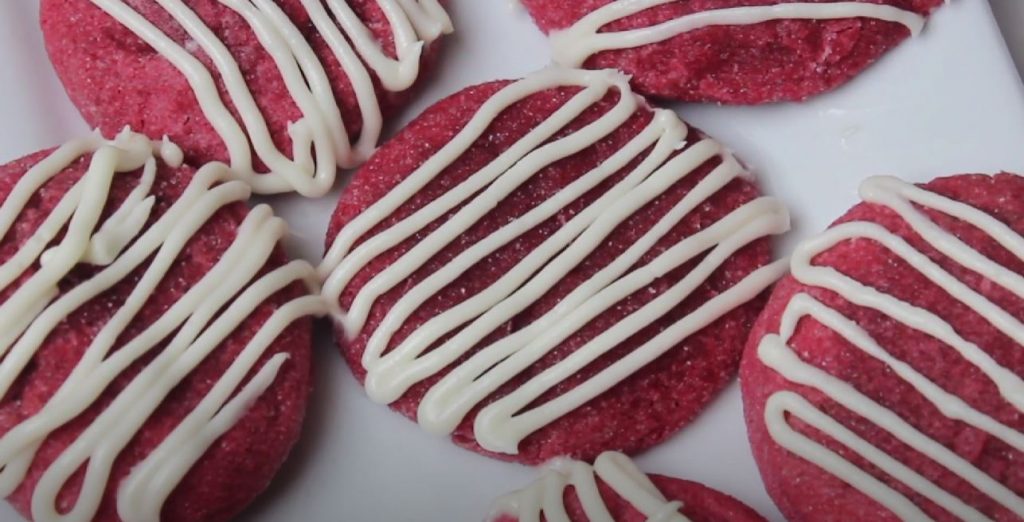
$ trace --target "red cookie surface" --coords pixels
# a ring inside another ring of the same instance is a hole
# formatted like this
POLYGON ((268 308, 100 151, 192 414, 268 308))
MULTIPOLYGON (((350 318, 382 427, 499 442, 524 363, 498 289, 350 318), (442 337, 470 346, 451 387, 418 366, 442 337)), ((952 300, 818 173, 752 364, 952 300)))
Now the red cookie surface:
MULTIPOLYGON (((751 508, 729 495, 692 481, 652 474, 647 476, 668 501, 682 501, 683 507, 678 511, 693 522, 764 522, 764 518, 751 508)), ((606 483, 598 479, 598 487, 607 510, 616 522, 644 522, 648 519, 631 504, 613 491, 606 483)), ((567 513, 573 522, 585 522, 589 520, 578 497, 570 487, 563 496, 567 513)), ((511 515, 501 515, 493 522, 517 522, 518 518, 511 515)))
MULTIPOLYGON (((473 419, 481 407, 508 393, 533 376, 567 357, 582 345, 667 290, 694 267, 696 259, 676 269, 623 300, 563 342, 472 410, 451 435, 456 444, 494 457, 535 464, 562 455, 588 460, 611 448, 633 453, 662 441, 693 420, 735 375, 743 344, 763 301, 756 299, 729 312, 612 388, 523 439, 516 455, 495 454, 482 449, 474 436, 473 419)), ((339 327, 335 332, 344 355, 360 382, 367 378, 361 359, 371 334, 406 291, 483 237, 543 201, 612 155, 650 122, 653 112, 642 107, 622 126, 590 147, 544 168, 500 202, 487 215, 399 285, 376 300, 360 333, 349 341, 339 327)), ((328 248, 341 228, 382 197, 448 142, 468 122, 482 104, 509 82, 494 82, 466 89, 432 106, 382 148, 356 174, 341 199, 328 227, 328 248)), ((494 159, 566 102, 578 89, 560 88, 537 92, 501 113, 471 148, 360 241, 403 219, 494 159)), ((532 305, 494 331, 485 342, 510 334, 537 319, 637 240, 720 162, 713 158, 625 221, 581 264, 532 305)), ((418 326, 496 281, 546 238, 611 186, 608 180, 549 219, 480 261, 420 307, 399 330, 389 346, 393 347, 418 326)), ((681 304, 539 398, 538 404, 566 392, 638 347, 701 304, 730 287, 771 260, 770 239, 758 239, 731 257, 681 304)), ((643 257, 643 263, 759 196, 755 185, 743 179, 734 179, 683 219, 643 257)), ((341 293, 340 304, 346 310, 361 287, 448 218, 439 219, 407 241, 371 260, 341 293)), ((415 420, 419 402, 450 368, 417 383, 390 406, 406 416, 415 420)), ((556 135, 563 136, 602 115, 619 97, 613 91, 556 135)), ((697 129, 688 131, 691 144, 703 137, 697 129)), ((618 180, 640 160, 636 160, 609 180, 618 180)), ((483 346, 478 343, 465 358, 483 346)))
MULTIPOLYGON (((299 436, 310 388, 311 321, 305 318, 290 325, 269 347, 253 368, 260 369, 275 353, 289 354, 271 386, 253 403, 236 424, 216 440, 188 472, 167 499, 160 516, 163 521, 223 521, 234 517, 266 488, 299 436)), ((301 285, 293 284, 266 300, 208 356, 163 401, 116 459, 94 521, 117 522, 117 489, 124 479, 178 424, 208 392, 272 313, 285 303, 305 293, 301 285)), ((32 360, 0 402, 0 435, 5 434, 44 407, 78 362, 99 331, 120 307, 144 270, 140 267, 131 276, 72 312, 47 337, 32 360)), ((162 281, 113 348, 114 352, 157 319, 214 265, 233 240, 248 209, 242 202, 223 207, 191 238, 162 281)), ((120 374, 90 407, 45 438, 24 479, 8 500, 29 519, 31 499, 40 477, 168 342, 167 338, 120 374)), ((89 156, 76 161, 34 193, 7 236, 0 239, 0 263, 10 260, 89 166, 89 156)), ((195 173, 189 166, 174 170, 162 163, 151 193, 157 198, 150 224, 176 200, 195 173)), ((0 167, 0 201, 6 200, 19 178, 49 152, 41 152, 0 167)), ((139 173, 117 174, 104 213, 108 216, 138 183, 139 173)), ((74 504, 82 486, 83 474, 81 469, 61 488, 56 507, 62 512, 74 504)), ((96 273, 97 269, 80 263, 60 284, 62 295, 96 273)), ((14 284, 0 291, 1 304, 39 267, 37 262, 14 284)), ((263 271, 283 265, 288 260, 278 246, 263 271)))
MULTIPOLYGON (((778 332, 783 312, 796 294, 805 293, 853 321, 894 357, 906 363, 946 391, 1015 431, 1024 432, 1024 416, 1002 397, 991 380, 948 345, 877 310, 856 305, 832 291, 803 284, 790 276, 778 283, 751 336, 743 361, 740 375, 750 441, 767 490, 789 521, 899 520, 892 512, 844 481, 778 445, 768 430, 765 418, 766 400, 779 391, 794 391, 867 442, 918 473, 992 520, 1019 520, 1012 512, 947 468, 897 438, 890 432, 838 403, 818 389, 795 384, 764 364, 758 354, 758 346, 766 335, 778 332)), ((802 360, 852 385, 857 391, 903 418, 912 426, 1020 496, 1024 493, 1024 469, 1017 465, 1023 454, 994 436, 971 425, 948 417, 890 366, 869 355, 816 318, 803 317, 787 343, 802 360)), ((874 240, 859 238, 840 242, 814 257, 813 265, 831 267, 854 280, 939 316, 959 335, 976 344, 999 364, 1018 376, 1024 376, 1024 350, 963 301, 963 295, 947 293, 912 266, 874 240)), ((899 236, 959 280, 1019 320, 1024 319, 1024 300, 999 285, 955 262, 925 240, 889 207, 861 202, 832 225, 856 221, 876 223, 899 236)), ((1024 178, 1005 173, 997 175, 962 175, 936 179, 923 188, 983 211, 1020 234, 1024 232, 1024 178)), ((790 415, 787 420, 792 429, 835 452, 907 498, 933 520, 960 520, 950 513, 798 417, 790 415)), ((917 207, 939 226, 986 257, 1017 274, 1024 274, 1024 263, 979 228, 935 210, 917 207)))
MULTIPOLYGON (((42 0, 40 16, 45 42, 52 63, 71 99, 89 124, 107 135, 113 135, 126 125, 157 140, 165 134, 184 149, 188 162, 195 164, 229 160, 227 148, 204 114, 186 77, 159 53, 90 0, 42 0)), ((278 150, 292 151, 289 125, 303 117, 272 58, 243 17, 218 0, 186 0, 187 4, 228 47, 253 95, 278 150)), ((314 27, 300 0, 279 0, 274 3, 288 15, 323 64, 349 136, 354 141, 362 129, 362 117, 352 84, 323 37, 314 27)), ((184 29, 157 3, 146 0, 125 0, 127 4, 182 46, 190 49, 209 71, 216 71, 209 56, 190 39, 184 29)), ((347 0, 347 4, 356 12, 391 57, 396 47, 388 20, 376 2, 371 0, 347 0)), ((394 93, 383 88, 374 76, 374 86, 385 120, 404 104, 415 89, 394 93)), ((238 122, 242 121, 230 100, 221 77, 213 72, 220 95, 238 122)), ((428 68, 439 46, 431 44, 425 49, 422 67, 428 68)), ((257 168, 263 163, 254 157, 257 168)))
MULTIPOLYGON (((901 24, 862 18, 831 20, 782 20, 744 26, 719 26, 700 28, 663 41, 639 47, 599 52, 587 59, 585 66, 592 69, 617 68, 631 75, 634 89, 647 95, 687 101, 753 104, 783 101, 798 101, 833 89, 850 80, 909 36, 909 30, 901 24)), ((730 7, 786 3, 791 0, 688 0, 671 2, 608 24, 603 31, 617 31, 648 27, 693 13, 730 7)), ((542 31, 550 33, 567 28, 588 14, 608 4, 614 0, 584 0, 569 2, 558 0, 522 0, 542 31)), ((874 3, 886 4, 925 15, 942 4, 942 0, 868 0, 874 3)), ((811 0, 815 2, 828 2, 833 0, 811 0)))

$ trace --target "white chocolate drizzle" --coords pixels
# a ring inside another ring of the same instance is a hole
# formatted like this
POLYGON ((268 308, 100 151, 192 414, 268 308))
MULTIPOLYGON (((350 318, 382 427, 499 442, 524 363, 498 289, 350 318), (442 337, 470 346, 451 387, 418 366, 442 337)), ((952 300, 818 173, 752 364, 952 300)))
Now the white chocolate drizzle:
POLYGON ((820 2, 788 2, 769 5, 733 7, 696 12, 647 27, 618 31, 601 31, 605 26, 645 11, 677 0, 622 0, 612 1, 588 14, 569 27, 549 34, 555 62, 567 66, 579 67, 591 56, 600 52, 639 47, 664 41, 679 35, 707 27, 733 25, 751 25, 770 21, 791 19, 808 20, 834 20, 860 17, 901 24, 916 36, 924 26, 925 18, 917 13, 883 4, 858 1, 820 2))
POLYGON ((564 501, 565 489, 572 487, 589 522, 615 522, 599 491, 597 479, 601 480, 611 488, 613 492, 626 501, 635 509, 646 517, 648 522, 690 522, 679 510, 684 506, 680 501, 668 501, 647 476, 624 454, 617 452, 605 452, 596 459, 593 466, 584 462, 567 459, 557 459, 548 464, 541 478, 525 488, 499 498, 495 503, 488 521, 493 522, 505 516, 515 517, 519 522, 570 522, 564 501))
POLYGON ((0 396, 5 396, 50 335, 70 315, 139 270, 143 271, 127 298, 99 328, 75 367, 44 406, 0 437, 0 495, 8 496, 22 483, 40 445, 53 432, 88 409, 123 371, 141 358, 159 352, 42 474, 31 495, 31 515, 36 521, 88 521, 94 518, 107 487, 114 461, 168 394, 270 296, 298 281, 311 292, 276 309, 198 405, 131 472, 121 484, 117 497, 118 515, 127 522, 159 520, 164 500, 211 444, 234 425, 274 381, 288 354, 276 354, 261 368, 254 367, 280 333, 301 316, 325 314, 327 308, 318 294, 315 270, 305 262, 293 262, 259 275, 287 228, 264 204, 253 209, 239 226, 237 236, 214 266, 149 326, 112 351, 119 338, 153 294, 190 239, 222 207, 249 198, 251 188, 233 178, 224 164, 210 164, 199 170, 179 198, 146 229, 155 200, 151 193, 158 159, 177 167, 182 151, 165 140, 161 145, 126 130, 110 142, 96 134, 65 144, 26 172, 0 207, 0 239, 9 233, 34 192, 74 162, 92 153, 87 172, 67 192, 37 230, 0 269, 0 290, 25 279, 0 306, 0 339, 0 396), (119 174, 143 170, 139 183, 107 220, 100 222, 110 189, 119 174), (84 466, 85 472, 78 497, 68 511, 57 510, 58 495, 73 475, 84 466), (94 264, 98 272, 62 293, 57 286, 76 266, 94 264), (49 246, 62 230, 67 231, 55 246, 49 246), (242 387, 242 380, 255 369, 255 375, 242 387))
MULTIPOLYGON (((757 353, 763 363, 793 383, 812 388, 888 432, 893 437, 949 470, 1017 516, 1024 516, 1024 498, 851 385, 803 360, 788 344, 801 320, 809 318, 839 334, 852 346, 888 366, 893 374, 909 384, 948 418, 962 422, 988 434, 1019 451, 1024 451, 1024 434, 969 405, 965 400, 947 391, 908 364, 892 355, 855 321, 806 293, 797 293, 784 310, 779 333, 763 337, 757 353)), ((945 343, 953 352, 942 356, 960 357, 976 366, 997 388, 1002 398, 1024 412, 1024 379, 994 360, 984 349, 962 337, 940 316, 861 283, 831 267, 812 264, 814 257, 847 240, 866 240, 880 244, 1017 343, 1024 346, 1024 324, 954 276, 902 238, 876 223, 847 221, 800 245, 792 257, 792 275, 801 284, 830 290, 851 303, 874 310, 945 343)), ((765 407, 765 420, 769 433, 778 444, 846 482, 905 520, 931 520, 927 514, 907 497, 843 457, 790 427, 787 418, 796 417, 843 445, 900 483, 962 520, 990 520, 984 514, 862 438, 826 414, 797 392, 781 391, 770 396, 765 407)), ((979 274, 1019 297, 1024 298, 1024 277, 996 263, 932 221, 919 207, 927 208, 957 218, 979 229, 1019 258, 1024 260, 1024 238, 994 217, 968 205, 890 177, 874 177, 863 182, 860 193, 865 201, 887 207, 900 216, 924 241, 956 263, 979 274)))
MULTIPOLYGON (((417 383, 448 368, 499 327, 533 304, 605 241, 621 223, 709 160, 720 163, 653 227, 621 255, 565 297, 555 308, 516 332, 479 349, 431 387, 419 406, 418 422, 430 432, 450 434, 475 406, 606 310, 680 265, 699 258, 693 270, 674 286, 572 354, 482 410, 475 417, 474 436, 485 449, 515 455, 521 439, 603 393, 685 339, 760 293, 784 273, 785 263, 775 263, 756 270, 739 283, 711 299, 649 341, 577 387, 534 409, 523 409, 547 391, 683 302, 735 252, 758 239, 788 230, 788 211, 774 198, 760 198, 741 206, 719 221, 686 238, 638 270, 629 270, 674 226, 731 181, 746 174, 738 162, 716 142, 707 138, 686 147, 687 128, 671 111, 657 110, 649 124, 620 150, 553 196, 462 252, 403 295, 371 334, 362 358, 368 395, 375 401, 391 404, 417 383), (421 304, 493 252, 544 221, 635 160, 642 160, 624 178, 571 219, 490 286, 424 323, 385 354, 393 336, 421 304), (436 348, 431 345, 448 334, 453 334, 436 348)), ((594 145, 625 123, 643 103, 629 90, 627 78, 613 71, 583 71, 552 68, 507 85, 486 101, 456 136, 381 199, 353 219, 340 231, 320 268, 325 299, 334 307, 351 279, 375 257, 418 233, 424 226, 461 205, 453 216, 360 288, 347 310, 335 309, 332 315, 351 339, 361 333, 376 299, 402 282, 541 169, 594 145), (363 237, 471 147, 502 112, 535 93, 561 87, 580 88, 565 104, 483 168, 416 212, 372 237, 363 237), (619 92, 617 103, 593 122, 556 140, 553 136, 589 108, 613 92, 619 92)))
POLYGON ((218 0, 243 18, 277 66, 286 87, 303 117, 288 126, 292 147, 290 156, 276 147, 264 117, 230 49, 183 0, 154 0, 211 60, 216 71, 211 71, 196 57, 122 0, 91 0, 163 56, 184 75, 193 90, 201 110, 226 147, 234 173, 261 194, 295 191, 307 197, 320 197, 332 188, 338 169, 359 166, 375 149, 382 130, 382 114, 371 71, 388 91, 397 92, 410 88, 419 75, 420 58, 424 45, 453 30, 450 20, 437 0, 376 0, 388 21, 393 34, 397 59, 388 56, 370 30, 344 0, 300 0, 309 18, 342 67, 354 91, 360 109, 362 129, 356 141, 348 135, 325 68, 300 31, 274 0, 218 0), (241 121, 237 121, 218 92, 214 72, 223 84, 241 121), (269 170, 256 173, 252 152, 269 170))

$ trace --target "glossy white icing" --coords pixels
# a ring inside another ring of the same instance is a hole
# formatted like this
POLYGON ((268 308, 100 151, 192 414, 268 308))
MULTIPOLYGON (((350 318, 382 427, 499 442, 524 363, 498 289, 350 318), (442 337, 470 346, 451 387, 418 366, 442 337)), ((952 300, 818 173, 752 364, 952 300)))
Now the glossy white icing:
POLYGON ((601 31, 605 26, 645 11, 677 0, 623 0, 611 2, 589 13, 568 28, 550 33, 550 37, 555 62, 567 66, 581 67, 588 57, 603 51, 633 48, 664 41, 685 33, 707 27, 729 25, 750 25, 776 20, 794 19, 811 20, 829 20, 861 17, 901 24, 913 34, 920 32, 925 22, 924 17, 914 12, 887 5, 860 1, 818 2, 789 2, 766 5, 733 7, 696 12, 651 26, 619 31, 601 31))
POLYGON ((350 168, 360 164, 373 152, 380 137, 382 121, 380 104, 371 79, 376 75, 384 88, 394 93, 408 88, 417 80, 423 46, 452 30, 451 21, 437 0, 376 0, 391 25, 397 58, 391 58, 346 0, 300 0, 303 9, 344 70, 358 100, 362 129, 357 139, 349 137, 324 66, 307 40, 281 7, 274 0, 219 0, 242 17, 273 60, 302 117, 288 126, 293 149, 287 153, 276 148, 264 117, 232 52, 184 0, 153 0, 188 33, 193 50, 179 44, 122 0, 91 0, 161 54, 187 79, 207 120, 224 142, 235 175, 250 184, 255 192, 264 194, 294 191, 309 197, 322 196, 332 187, 338 168, 350 168), (193 54, 200 49, 213 63, 212 71, 193 54), (253 153, 268 169, 264 172, 255 171, 253 153), (229 100, 222 99, 217 88, 217 80, 223 83, 229 100), (238 113, 240 121, 232 115, 229 105, 238 113))
MULTIPOLYGON (((792 382, 815 389, 855 413, 889 432, 892 436, 951 471, 1013 513, 1024 517, 1024 500, 1000 482, 891 411, 842 380, 806 362, 787 345, 801 319, 812 319, 838 333, 851 345, 887 365, 894 375, 907 382, 946 416, 977 428, 1023 452, 1024 434, 978 410, 923 375, 906 362, 893 356, 856 322, 806 293, 797 293, 785 307, 779 334, 763 338, 757 352, 762 362, 792 382)), ((1020 410, 1024 405, 1024 381, 1009 369, 1000 365, 981 347, 967 340, 936 313, 913 305, 860 282, 831 267, 813 264, 814 257, 844 241, 869 240, 881 245, 1020 344, 1024 339, 1024 324, 954 276, 902 238, 876 223, 854 221, 838 225, 800 245, 792 257, 791 274, 800 283, 833 291, 851 303, 879 311, 897 321, 942 341, 952 350, 951 355, 973 363, 997 387, 1002 397, 1020 410)), ((883 452, 823 412, 798 393, 785 391, 773 394, 766 404, 765 421, 775 442, 840 478, 905 520, 930 520, 926 513, 910 499, 831 450, 790 427, 787 416, 798 418, 839 442, 915 492, 963 520, 989 520, 983 514, 916 471, 883 452)), ((1024 298, 1024 277, 991 260, 934 222, 920 207, 944 213, 974 226, 1024 260, 1024 238, 996 218, 970 206, 889 176, 866 179, 860 188, 863 200, 887 207, 900 216, 923 240, 953 261, 976 272, 1018 296, 1024 298)))
POLYGON ((624 454, 617 452, 605 452, 596 459, 593 466, 584 462, 567 459, 558 459, 548 464, 542 477, 527 487, 500 498, 496 501, 488 520, 492 522, 504 516, 512 517, 521 522, 538 522, 543 519, 548 522, 570 522, 564 501, 565 489, 572 487, 588 520, 592 522, 615 522, 599 492, 597 478, 608 485, 612 491, 627 502, 651 522, 690 522, 679 510, 684 506, 680 501, 668 501, 647 476, 624 454))
POLYGON ((0 436, 0 495, 7 496, 20 485, 42 442, 54 431, 90 407, 128 366, 161 350, 41 475, 31 498, 31 516, 38 521, 92 521, 103 497, 115 459, 170 392, 272 294, 295 282, 305 283, 311 294, 291 301, 275 310, 196 408, 134 468, 118 492, 118 515, 125 521, 155 521, 167 496, 212 443, 235 424, 272 383, 288 356, 279 353, 258 369, 256 363, 282 331, 301 316, 325 314, 326 306, 318 295, 315 270, 305 262, 294 262, 259 275, 287 228, 264 204, 253 209, 240 225, 235 239, 212 269, 180 297, 161 317, 112 352, 113 347, 162 281, 188 241, 222 207, 249 198, 250 187, 232 178, 226 166, 213 163, 200 169, 179 198, 146 228, 155 200, 151 192, 158 161, 179 165, 182 151, 168 142, 154 143, 127 130, 110 142, 95 134, 61 146, 22 176, 0 208, 0 238, 6 236, 36 191, 72 163, 91 154, 87 172, 62 198, 36 231, 0 269, 0 289, 14 289, 0 307, 4 320, 0 335, 0 396, 5 396, 55 328, 71 314, 135 272, 142 271, 132 291, 106 324, 98 325, 95 336, 70 374, 41 409, 0 436), (119 174, 143 170, 138 186, 106 220, 101 219, 110 188, 119 174), (58 510, 58 495, 71 476, 84 467, 80 494, 68 511, 58 510), (77 265, 94 264, 97 273, 60 292, 57 287, 77 265), (243 378, 255 369, 255 375, 242 387, 243 378))
MULTIPOLYGON (((629 271, 671 228, 728 183, 745 174, 739 163, 714 140, 705 139, 684 149, 688 128, 671 111, 657 110, 647 127, 623 148, 551 197, 470 247, 414 287, 408 289, 371 334, 361 362, 367 371, 366 389, 373 400, 390 404, 412 386, 453 365, 498 327, 535 302, 608 238, 618 225, 702 165, 714 160, 720 163, 642 237, 615 260, 565 297, 558 306, 522 329, 483 347, 451 370, 429 390, 419 406, 418 420, 427 431, 450 434, 474 407, 525 368, 532 365, 591 320, 662 275, 708 252, 682 281, 575 352, 480 411, 473 427, 477 441, 487 450, 515 454, 520 440, 607 390, 694 333, 758 294, 783 273, 785 263, 776 263, 757 270, 586 382, 539 407, 523 410, 539 396, 682 302, 734 253, 755 240, 788 230, 789 222, 785 208, 773 198, 758 198, 680 242, 638 270, 629 271), (634 169, 588 207, 578 213, 493 284, 421 325, 394 348, 386 351, 394 335, 422 303, 492 253, 545 220, 635 160, 640 160, 634 169)), ((360 288, 349 307, 332 314, 351 339, 364 330, 371 307, 380 296, 401 284, 427 260, 485 216, 499 202, 541 169, 591 146, 621 126, 641 105, 624 76, 611 71, 584 71, 553 68, 511 83, 494 94, 451 141, 340 231, 319 270, 325 281, 323 295, 334 305, 355 275, 377 256, 418 233, 427 224, 458 207, 451 217, 360 288), (364 236, 479 140, 493 120, 521 100, 541 91, 562 86, 580 88, 570 100, 498 157, 457 186, 379 234, 364 236), (620 93, 613 107, 583 128, 552 140, 562 128, 609 93, 620 93)))

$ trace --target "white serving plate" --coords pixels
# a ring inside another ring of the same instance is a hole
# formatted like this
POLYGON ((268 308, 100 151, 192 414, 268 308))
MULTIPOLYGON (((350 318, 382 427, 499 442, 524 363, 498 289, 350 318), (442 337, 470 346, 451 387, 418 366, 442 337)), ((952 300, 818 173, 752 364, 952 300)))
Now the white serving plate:
MULTIPOLYGON (((788 252, 797 240, 821 229, 857 200, 858 181, 872 174, 894 174, 913 181, 962 172, 1024 171, 1024 91, 986 2, 979 0, 953 0, 930 20, 924 34, 901 46, 848 86, 807 103, 758 107, 678 106, 684 117, 728 144, 755 170, 765 191, 788 202, 794 218, 794 230, 781 243, 780 252, 788 252)), ((270 489, 242 518, 249 521, 466 521, 483 519, 493 498, 532 480, 536 471, 518 465, 499 462, 456 448, 446 439, 428 435, 410 421, 367 399, 330 343, 327 328, 320 327, 316 358, 316 386, 302 442, 270 489)), ((0 163, 87 132, 48 65, 36 19, 37 1, 0 2, 0 70, 5 71, 0 98, 0 163)), ((450 0, 458 33, 447 41, 442 64, 403 120, 407 121, 436 100, 467 85, 494 79, 517 77, 548 64, 547 43, 518 4, 510 0, 450 0)), ((644 470, 695 479, 733 494, 773 520, 782 519, 762 488, 746 439, 737 385, 732 385, 692 427, 637 458, 644 470)), ((268 199, 292 225, 291 252, 313 261, 320 255, 328 217, 338 193, 314 202, 291 196, 268 199)), ((2 504, 0 521, 19 520, 13 510, 2 504)))

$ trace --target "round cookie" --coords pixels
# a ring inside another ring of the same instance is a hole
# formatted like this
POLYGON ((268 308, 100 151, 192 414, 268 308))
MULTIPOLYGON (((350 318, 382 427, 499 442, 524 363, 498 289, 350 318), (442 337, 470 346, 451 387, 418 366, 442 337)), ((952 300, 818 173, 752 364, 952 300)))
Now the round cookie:
POLYGON ((514 81, 500 81, 468 88, 434 105, 377 152, 355 176, 339 202, 328 231, 326 260, 320 269, 328 301, 339 304, 333 315, 341 351, 372 398, 417 421, 428 431, 450 435, 457 445, 498 458, 536 464, 561 455, 590 460, 609 448, 635 452, 664 440, 690 422, 734 376, 749 327, 762 305, 758 294, 781 274, 781 265, 771 265, 770 237, 788 228, 787 212, 776 200, 761 197, 739 163, 719 144, 681 122, 671 111, 651 109, 629 89, 626 78, 614 72, 555 69, 514 81))
POLYGON ((633 87, 642 94, 684 101, 754 104, 784 101, 798 101, 831 90, 847 82, 924 25, 924 19, 942 0, 870 0, 861 2, 748 0, 644 0, 626 3, 609 0, 586 0, 565 3, 558 0, 526 0, 522 2, 542 30, 551 37, 556 62, 568 66, 583 66, 594 69, 617 68, 632 76, 633 87))
POLYGON ((516 522, 523 519, 534 520, 542 513, 548 521, 558 514, 552 511, 559 508, 573 522, 587 522, 600 514, 619 522, 640 522, 653 519, 677 522, 760 522, 766 520, 752 509, 733 497, 695 482, 653 474, 646 475, 622 453, 608 452, 599 456, 593 466, 577 461, 557 461, 533 484, 498 500, 488 520, 492 522, 516 522), (561 503, 553 506, 546 500, 559 493, 563 491, 561 503))
POLYGON ((795 521, 856 520, 1009 520, 1024 516, 1024 473, 1016 463, 1021 457, 1024 421, 1011 393, 1024 377, 1024 342, 1021 246, 1024 242, 1024 178, 1004 173, 996 175, 958 175, 916 186, 891 178, 871 178, 861 186, 862 203, 852 208, 826 232, 803 243, 793 256, 792 274, 777 285, 749 340, 740 372, 750 440, 767 489, 787 519, 795 521))
POLYGON ((6 319, 0 326, 0 343, 7 355, 0 363, 0 460, 5 468, 0 490, 27 519, 52 521, 58 512, 96 521, 159 519, 167 521, 223 521, 234 517, 266 488, 299 436, 310 388, 311 314, 322 308, 300 280, 313 272, 311 266, 288 262, 277 241, 285 226, 264 207, 247 209, 248 188, 238 180, 204 188, 226 175, 214 165, 197 171, 180 164, 181 151, 168 143, 159 146, 164 159, 142 135, 124 133, 109 142, 95 135, 6 164, 0 172, 0 310, 6 319), (236 259, 240 248, 249 256, 244 262, 236 259), (229 262, 234 275, 223 274, 229 262), (212 323, 208 315, 222 310, 212 323))
POLYGON ((437 38, 451 30, 450 20, 436 0, 400 4, 388 1, 398 28, 393 30, 378 1, 348 0, 330 5, 291 0, 255 4, 238 0, 174 0, 165 3, 134 0, 46 0, 41 3, 41 22, 49 56, 70 97, 90 125, 112 135, 126 125, 155 139, 167 135, 184 149, 189 163, 228 162, 261 193, 297 192, 310 197, 322 196, 333 186, 337 169, 357 167, 376 148, 382 125, 406 101, 438 52, 437 38), (396 49, 396 31, 409 41, 396 49))

